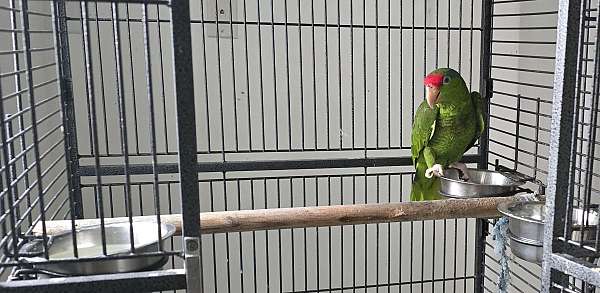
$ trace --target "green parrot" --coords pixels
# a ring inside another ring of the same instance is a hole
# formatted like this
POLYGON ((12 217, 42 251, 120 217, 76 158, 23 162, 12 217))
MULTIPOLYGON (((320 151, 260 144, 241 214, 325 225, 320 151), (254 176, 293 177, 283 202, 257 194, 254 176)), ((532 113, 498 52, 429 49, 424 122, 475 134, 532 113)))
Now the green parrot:
POLYGON ((433 200, 440 199, 439 189, 440 181, 438 176, 443 176, 443 170, 448 167, 457 168, 461 170, 463 180, 469 180, 465 164, 459 162, 465 152, 471 148, 481 135, 484 129, 484 121, 482 109, 482 100, 480 94, 476 92, 470 93, 463 79, 458 72, 449 68, 441 68, 433 71, 425 77, 426 97, 420 105, 415 114, 411 138, 412 144, 411 148, 413 164, 416 170, 412 186, 411 201, 433 200))

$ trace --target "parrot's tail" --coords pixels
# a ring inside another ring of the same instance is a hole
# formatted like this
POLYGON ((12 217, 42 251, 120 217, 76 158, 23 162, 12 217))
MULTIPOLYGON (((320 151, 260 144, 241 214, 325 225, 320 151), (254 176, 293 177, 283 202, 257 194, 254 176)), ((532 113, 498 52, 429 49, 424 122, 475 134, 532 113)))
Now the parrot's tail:
POLYGON ((443 199, 439 192, 440 184, 440 179, 436 177, 430 178, 425 177, 425 173, 426 167, 421 164, 417 164, 416 172, 415 177, 412 184, 411 197, 411 201, 417 201, 434 200, 443 199))

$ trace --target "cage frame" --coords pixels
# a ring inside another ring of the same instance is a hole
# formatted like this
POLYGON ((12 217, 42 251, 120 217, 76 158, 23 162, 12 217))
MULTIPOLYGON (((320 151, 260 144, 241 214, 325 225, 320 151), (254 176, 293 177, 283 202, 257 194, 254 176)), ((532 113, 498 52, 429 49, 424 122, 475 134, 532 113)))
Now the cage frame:
MULTIPOLYGON (((73 222, 82 216, 81 176, 93 176, 176 173, 180 176, 181 186, 180 194, 182 207, 182 236, 184 244, 185 269, 169 270, 152 272, 152 278, 146 273, 133 273, 102 275, 90 277, 70 277, 58 284, 50 279, 1 283, 2 288, 8 292, 78 292, 83 288, 98 290, 105 292, 124 290, 161 290, 186 288, 192 292, 201 292, 202 278, 193 277, 201 275, 200 242, 199 197, 184 195, 189 194, 198 194, 198 172, 209 171, 240 171, 336 168, 353 167, 406 166, 412 165, 411 157, 379 157, 373 158, 253 161, 249 162, 240 161, 216 162, 198 162, 196 138, 195 123, 192 64, 185 61, 192 59, 191 42, 189 0, 100 0, 96 2, 119 3, 139 3, 165 5, 170 7, 172 35, 174 50, 174 87, 177 109, 178 164, 168 163, 112 165, 80 165, 77 141, 69 50, 66 9, 66 2, 83 2, 76 0, 56 0, 53 6, 53 15, 56 33, 57 59, 59 64, 60 88, 64 106, 65 146, 71 176, 69 183, 74 213, 73 222)), ((489 1, 482 1, 480 90, 486 102, 484 109, 485 113, 489 112, 488 100, 491 95, 492 86, 490 64, 492 56, 484 52, 491 52, 492 16, 493 3, 489 1)), ((483 292, 484 259, 488 222, 477 218, 476 225, 475 292, 483 292)), ((486 127, 476 155, 468 155, 463 158, 464 163, 477 163, 479 167, 487 167, 487 136, 489 131, 486 127)))
MULTIPOLYGON (((581 248, 582 243, 569 243, 567 235, 571 233, 573 212, 575 197, 574 193, 575 179, 575 161, 577 140, 576 123, 577 102, 578 92, 577 78, 582 74, 578 66, 568 66, 574 64, 579 64, 581 46, 583 45, 581 40, 584 28, 585 8, 586 1, 572 1, 561 0, 559 4, 556 55, 552 111, 552 121, 547 195, 544 232, 542 273, 541 277, 542 285, 541 292, 562 292, 569 287, 569 277, 574 277, 583 282, 584 290, 588 291, 587 285, 600 287, 600 272, 597 265, 583 259, 595 253, 581 248)), ((597 55, 599 41, 596 37, 595 43, 597 55)), ((590 202, 584 202, 584 208, 589 209, 590 202)), ((598 75, 597 64, 593 75, 598 75)))
MULTIPOLYGON (((408 157, 392 158, 335 159, 314 160, 204 163, 197 160, 196 132, 189 130, 195 128, 194 102, 192 64, 187 62, 192 56, 189 10, 189 0, 129 0, 125 1, 103 0, 98 2, 141 3, 168 5, 172 14, 172 36, 175 49, 174 62, 175 94, 177 105, 178 164, 165 164, 118 166, 103 165, 100 169, 90 166, 79 166, 76 132, 69 62, 61 62, 69 59, 65 9, 65 2, 74 0, 59 0, 55 2, 54 18, 56 34, 57 57, 64 111, 65 140, 65 151, 69 158, 69 188, 74 204, 75 218, 80 218, 81 188, 81 176, 94 176, 161 173, 178 173, 181 178, 181 187, 180 195, 183 208, 183 229, 186 270, 166 271, 148 279, 141 273, 96 276, 88 279, 73 277, 60 285, 50 281, 26 281, 3 285, 11 292, 31 292, 53 290, 57 292, 76 292, 84 286, 107 290, 138 289, 181 289, 185 282, 189 290, 200 290, 202 279, 190 277, 200 275, 200 255, 199 198, 185 194, 198 194, 198 171, 224 171, 267 170, 338 167, 389 166, 403 166, 412 164, 408 157)), ((575 90, 576 68, 568 68, 569 58, 577 58, 577 51, 578 25, 581 14, 581 1, 560 0, 559 9, 557 56, 555 85, 561 85, 554 90, 553 125, 561 125, 560 131, 554 129, 550 153, 552 162, 549 174, 547 205, 549 218, 553 220, 546 227, 544 250, 543 285, 556 281, 558 276, 549 272, 554 269, 574 275, 583 274, 587 282, 600 286, 600 274, 588 266, 559 253, 560 249, 553 248, 556 237, 564 226, 565 213, 560 207, 564 199, 555 195, 569 188, 569 170, 561 158, 572 154, 573 129, 569 126, 572 121, 566 113, 571 113, 574 108, 573 102, 566 98, 570 92, 575 90)), ((481 66, 480 91, 487 102, 492 95, 491 64, 492 23, 493 1, 483 1, 481 32, 481 66)), ((488 223, 479 218, 476 223, 475 292, 483 292, 485 245, 488 223)), ((485 129, 477 155, 466 157, 466 162, 477 163, 479 168, 487 168, 489 159, 488 148, 489 129, 485 129)), ((489 126, 489 104, 485 104, 485 116, 489 126)))

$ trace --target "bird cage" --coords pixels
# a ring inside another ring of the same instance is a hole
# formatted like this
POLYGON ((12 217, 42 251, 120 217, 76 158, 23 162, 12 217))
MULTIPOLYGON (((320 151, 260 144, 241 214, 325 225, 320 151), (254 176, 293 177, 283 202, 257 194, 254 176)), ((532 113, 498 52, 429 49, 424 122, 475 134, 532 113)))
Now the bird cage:
POLYGON ((600 280, 595 264, 599 240, 595 224, 585 223, 578 235, 571 232, 574 207, 597 211, 598 172, 594 167, 598 104, 597 28, 598 5, 595 1, 537 0, 121 0, 3 0, 0 9, 0 292, 127 292, 132 291, 257 292, 496 292, 502 268, 490 231, 499 216, 495 206, 503 199, 411 202, 410 191, 414 170, 411 154, 411 130, 415 111, 425 95, 422 78, 435 68, 450 67, 461 73, 470 90, 482 93, 487 130, 462 159, 471 166, 486 169, 509 169, 547 184, 544 265, 528 262, 509 254, 510 292, 537 292, 557 289, 563 292, 591 292, 600 280))

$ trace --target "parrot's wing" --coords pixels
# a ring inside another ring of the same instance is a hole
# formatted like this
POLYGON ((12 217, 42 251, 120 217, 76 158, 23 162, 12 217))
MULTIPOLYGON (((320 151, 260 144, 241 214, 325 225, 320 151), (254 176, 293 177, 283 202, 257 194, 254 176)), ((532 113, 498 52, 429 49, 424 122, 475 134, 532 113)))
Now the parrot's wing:
POLYGON ((435 131, 436 120, 437 120, 439 109, 437 106, 432 109, 429 107, 426 101, 423 101, 418 108, 414 119, 411 140, 411 151, 412 155, 413 165, 416 165, 416 161, 420 154, 427 145, 429 141, 433 135, 435 131))
POLYGON ((466 153, 470 148, 474 146, 475 142, 479 139, 483 132, 485 127, 485 122, 483 114, 483 101, 481 95, 477 92, 472 92, 471 95, 472 102, 474 109, 475 116, 476 130, 475 135, 470 143, 465 150, 466 153))

